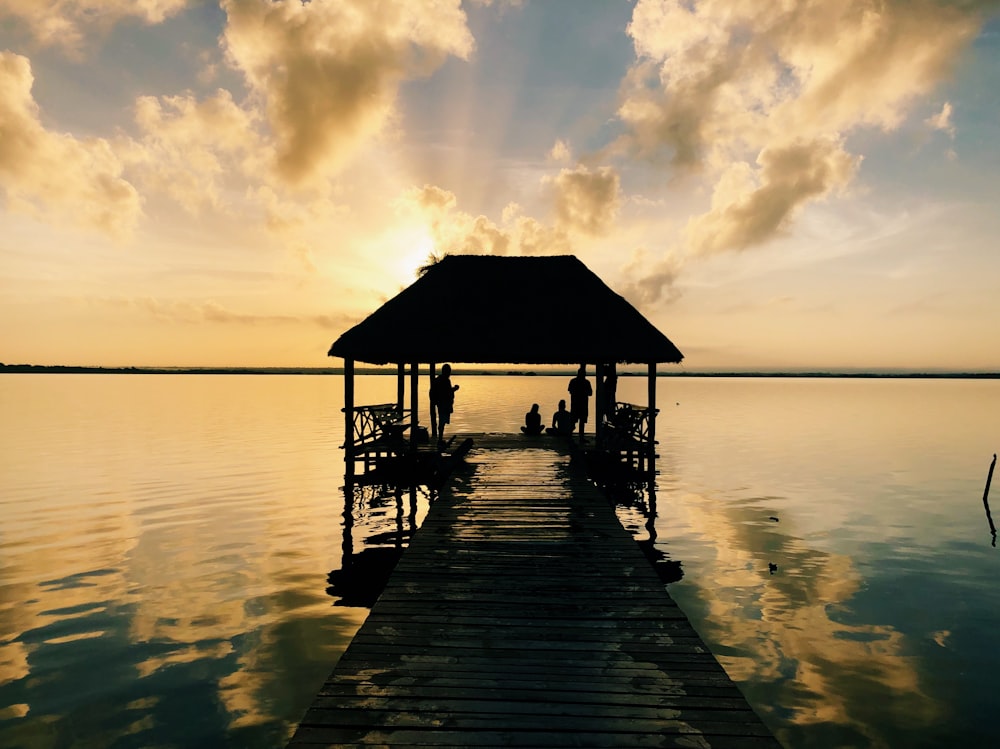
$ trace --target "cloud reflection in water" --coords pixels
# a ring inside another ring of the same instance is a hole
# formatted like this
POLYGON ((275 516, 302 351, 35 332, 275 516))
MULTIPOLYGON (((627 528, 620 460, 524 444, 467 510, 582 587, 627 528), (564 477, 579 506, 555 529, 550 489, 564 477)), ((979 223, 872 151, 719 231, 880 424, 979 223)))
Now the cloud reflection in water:
POLYGON ((942 712, 940 705, 923 691, 917 662, 909 656, 905 635, 888 625, 848 623, 844 614, 850 612, 852 599, 866 584, 849 556, 811 548, 794 536, 794 523, 770 521, 778 512, 765 500, 728 503, 702 495, 688 494, 660 502, 672 527, 683 526, 704 555, 698 562, 698 573, 671 587, 672 594, 693 619, 731 677, 737 682, 787 746, 811 746, 815 731, 797 732, 793 726, 822 727, 833 745, 888 746, 878 727, 885 722, 884 716, 874 721, 873 713, 895 712, 894 723, 910 725, 914 730, 935 724, 942 712), (779 569, 773 576, 768 572, 768 560, 780 560, 779 569))

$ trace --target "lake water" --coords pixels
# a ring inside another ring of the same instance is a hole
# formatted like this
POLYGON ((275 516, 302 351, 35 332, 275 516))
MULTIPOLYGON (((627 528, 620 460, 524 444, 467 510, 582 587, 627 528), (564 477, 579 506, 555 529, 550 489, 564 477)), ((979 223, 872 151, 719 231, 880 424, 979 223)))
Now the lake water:
MULTIPOLYGON (((368 611, 329 595, 327 576, 343 559, 342 380, 337 376, 35 375, 0 376, 0 747, 281 747, 368 611)), ((779 739, 789 748, 995 746, 992 718, 1000 703, 994 681, 1000 665, 1000 551, 993 545, 982 497, 990 461, 1000 445, 1000 380, 933 380, 660 378, 658 386, 660 448, 655 544, 684 571, 669 590, 779 739)), ((547 414, 564 394, 568 377, 464 377, 458 371, 455 431, 515 431, 532 400, 547 414)), ((392 532, 401 515, 392 498, 377 498, 355 516, 349 553, 374 534, 392 532)), ((395 377, 360 377, 358 403, 394 401, 395 377)), ((645 378, 621 378, 618 399, 645 404, 645 378)), ((650 534, 640 514, 623 509, 621 516, 641 540, 650 534)))

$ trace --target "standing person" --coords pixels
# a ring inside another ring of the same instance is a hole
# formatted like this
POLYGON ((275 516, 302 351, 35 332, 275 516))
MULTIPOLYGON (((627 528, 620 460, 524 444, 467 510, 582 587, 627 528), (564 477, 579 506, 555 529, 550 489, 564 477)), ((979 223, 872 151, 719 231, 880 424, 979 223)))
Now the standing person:
POLYGON ((588 418, 589 406, 589 397, 593 394, 592 386, 586 378, 586 366, 581 364, 576 375, 569 383, 568 390, 570 397, 570 412, 579 425, 579 433, 581 445, 584 441, 584 427, 588 418))
POLYGON ((450 418, 454 405, 454 392, 459 389, 459 385, 452 385, 450 378, 451 372, 450 364, 444 364, 439 375, 432 381, 430 391, 430 407, 436 411, 437 417, 439 440, 439 445, 444 443, 444 428, 450 422, 450 418))

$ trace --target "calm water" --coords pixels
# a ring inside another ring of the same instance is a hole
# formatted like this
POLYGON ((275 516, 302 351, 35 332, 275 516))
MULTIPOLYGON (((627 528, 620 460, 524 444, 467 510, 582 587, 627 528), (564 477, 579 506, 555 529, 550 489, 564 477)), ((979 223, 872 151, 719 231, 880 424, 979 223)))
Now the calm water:
MULTIPOLYGON (((342 381, 337 377, 251 376, 7 375, 0 379, 0 747, 270 747, 282 745, 367 612, 328 595, 327 573, 340 567, 343 553, 342 381)), ((654 534, 658 548, 683 566, 684 577, 669 590, 786 747, 911 747, 995 745, 991 717, 1000 703, 994 681, 1000 665, 1000 552, 992 544, 982 499, 988 464, 1000 445, 1000 381, 669 379, 659 381, 661 460, 654 534)), ((565 391, 567 377, 464 377, 457 374, 456 430, 514 431, 533 400, 548 414, 565 391)), ((370 535, 395 529, 400 510, 389 497, 356 514, 351 552, 370 535)), ((359 403, 395 400, 395 378, 367 377, 359 382, 359 403)), ((645 403, 645 379, 622 378, 619 399, 645 403)), ((639 537, 648 536, 638 513, 622 512, 639 537)))

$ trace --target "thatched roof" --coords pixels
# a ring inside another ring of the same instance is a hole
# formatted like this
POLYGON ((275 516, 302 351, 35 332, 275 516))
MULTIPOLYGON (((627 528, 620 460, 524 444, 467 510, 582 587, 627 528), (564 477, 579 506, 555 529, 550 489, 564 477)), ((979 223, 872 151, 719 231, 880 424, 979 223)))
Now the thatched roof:
POLYGON ((684 355, 638 311, 574 256, 518 257, 457 255, 447 256, 429 268, 425 274, 335 341, 328 354, 371 364, 428 362, 544 364, 572 364, 601 362, 638 363, 680 362, 684 355))

